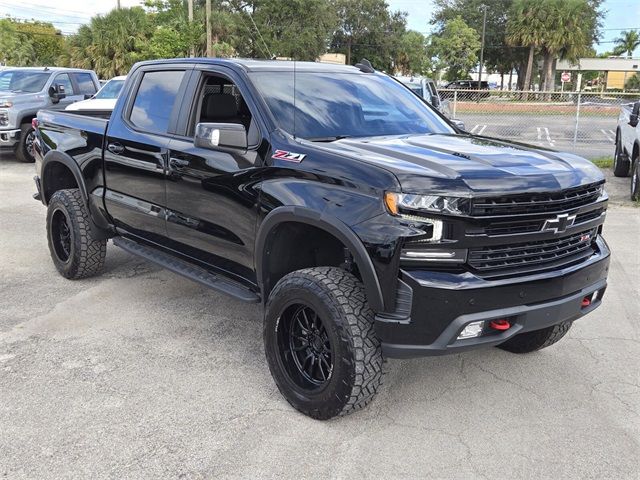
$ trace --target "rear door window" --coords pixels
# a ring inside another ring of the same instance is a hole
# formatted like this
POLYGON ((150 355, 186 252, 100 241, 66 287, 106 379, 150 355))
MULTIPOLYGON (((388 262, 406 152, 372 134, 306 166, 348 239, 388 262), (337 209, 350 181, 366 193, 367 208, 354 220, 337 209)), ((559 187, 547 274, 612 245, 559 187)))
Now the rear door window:
POLYGON ((97 90, 92 78, 92 76, 88 73, 76 73, 72 75, 74 75, 77 84, 79 88, 79 94, 87 95, 91 95, 95 94, 97 90))
POLYGON ((171 116, 180 87, 186 71, 170 70, 172 71, 155 71, 145 72, 138 88, 129 119, 133 125, 145 131, 162 134, 167 133, 171 116))

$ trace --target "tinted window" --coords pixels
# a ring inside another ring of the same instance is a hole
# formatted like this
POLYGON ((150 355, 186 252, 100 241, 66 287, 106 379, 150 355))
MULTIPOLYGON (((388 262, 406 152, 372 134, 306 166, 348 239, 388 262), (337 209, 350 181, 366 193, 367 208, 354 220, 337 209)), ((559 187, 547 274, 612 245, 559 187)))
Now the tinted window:
POLYGON ((179 88, 185 73, 184 71, 155 71, 145 73, 138 89, 130 117, 131 123, 144 130, 156 133, 167 133, 169 121, 179 88))
POLYGON ((93 82, 91 75, 87 73, 78 73, 74 76, 79 87, 79 93, 84 95, 89 94, 93 95, 96 91, 96 88, 93 82))
POLYGON ((326 137, 397 135, 419 133, 452 133, 451 128, 437 116, 418 98, 391 78, 380 74, 303 72, 296 74, 295 92, 292 72, 266 72, 250 74, 271 111, 278 126, 286 132, 308 139, 331 139, 326 137))
POLYGON ((64 73, 65 74, 60 74, 55 77, 54 83, 56 84, 63 85, 66 96, 72 95, 78 92, 74 92, 72 84, 70 78, 68 74, 64 73))
POLYGON ((25 70, 8 70, 0 73, 0 91, 9 91, 18 93, 22 92, 27 93, 33 93, 40 92, 44 87, 51 74, 46 72, 37 72, 25 70))

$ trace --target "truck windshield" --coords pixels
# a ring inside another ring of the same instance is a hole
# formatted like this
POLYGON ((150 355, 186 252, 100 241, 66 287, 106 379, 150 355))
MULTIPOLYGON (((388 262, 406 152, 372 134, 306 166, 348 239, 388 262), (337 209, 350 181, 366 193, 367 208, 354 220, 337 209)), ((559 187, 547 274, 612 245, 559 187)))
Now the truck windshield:
POLYGON ((124 84, 125 80, 110 80, 95 94, 94 99, 117 99, 121 89, 124 84))
POLYGON ((453 129, 418 98, 391 78, 381 74, 302 72, 296 72, 294 102, 294 77, 291 71, 279 72, 257 72, 249 74, 271 112, 278 127, 289 133, 305 139, 329 141, 347 137, 361 137, 412 134, 454 133, 453 129))
POLYGON ((0 91, 8 91, 16 93, 33 93, 40 92, 44 87, 51 74, 50 72, 17 70, 8 70, 6 71, 0 72, 0 91))

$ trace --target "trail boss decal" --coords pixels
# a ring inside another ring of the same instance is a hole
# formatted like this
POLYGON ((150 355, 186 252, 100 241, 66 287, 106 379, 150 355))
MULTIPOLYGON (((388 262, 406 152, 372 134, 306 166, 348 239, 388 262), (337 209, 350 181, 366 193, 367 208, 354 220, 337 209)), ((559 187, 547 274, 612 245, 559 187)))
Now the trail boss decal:
POLYGON ((276 150, 272 156, 273 159, 280 159, 296 163, 300 163, 306 156, 305 154, 297 153, 281 150, 276 150))

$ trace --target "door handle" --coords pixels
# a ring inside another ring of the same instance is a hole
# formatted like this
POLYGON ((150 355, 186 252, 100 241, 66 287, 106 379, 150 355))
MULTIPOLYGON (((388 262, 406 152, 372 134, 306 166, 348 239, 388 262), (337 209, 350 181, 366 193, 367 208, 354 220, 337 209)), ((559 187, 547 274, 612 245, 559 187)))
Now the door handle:
POLYGON ((169 162, 169 166, 175 169, 181 169, 186 167, 189 165, 189 161, 187 160, 180 159, 176 158, 170 158, 169 162))
POLYGON ((112 153, 117 155, 121 154, 124 150, 124 146, 119 143, 110 143, 107 145, 107 149, 112 153))

